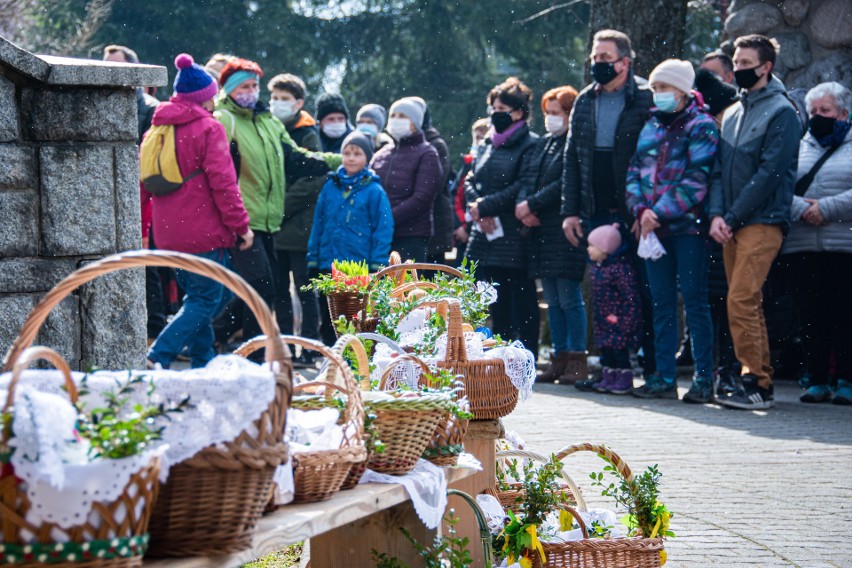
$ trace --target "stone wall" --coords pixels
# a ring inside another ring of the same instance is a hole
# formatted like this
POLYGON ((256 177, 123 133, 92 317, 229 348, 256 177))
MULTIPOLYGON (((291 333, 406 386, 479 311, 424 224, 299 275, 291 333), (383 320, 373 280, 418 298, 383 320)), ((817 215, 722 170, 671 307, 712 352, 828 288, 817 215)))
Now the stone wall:
MULTIPOLYGON (((139 248, 141 242, 139 202, 136 96, 135 85, 164 85, 167 71, 163 67, 117 64, 33 55, 0 38, 0 251, 0 353, 5 354, 27 316, 43 294, 78 267, 109 254, 139 248)), ((140 368, 145 362, 145 296, 143 268, 101 277, 72 294, 53 310, 36 342, 57 349, 74 368, 83 369, 92 364, 105 368, 140 368)))
POLYGON ((730 7, 729 15, 725 22, 726 34, 732 39, 750 33, 759 33, 773 37, 780 43, 781 49, 776 67, 776 73, 789 89, 800 88, 808 89, 822 82, 837 81, 852 89, 852 0, 734 0, 730 7))

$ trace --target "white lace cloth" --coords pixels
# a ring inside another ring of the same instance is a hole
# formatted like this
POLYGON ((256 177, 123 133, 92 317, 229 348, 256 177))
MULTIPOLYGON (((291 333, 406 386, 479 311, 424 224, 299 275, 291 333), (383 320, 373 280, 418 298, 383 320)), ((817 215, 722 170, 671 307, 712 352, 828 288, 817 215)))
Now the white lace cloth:
MULTIPOLYGON (((31 506, 24 518, 37 527, 46 522, 54 523, 65 529, 82 524, 87 520, 95 527, 101 523, 100 515, 91 511, 94 502, 112 503, 122 493, 131 476, 146 466, 153 456, 165 454, 169 446, 163 445, 136 456, 116 460, 100 459, 90 462, 87 456, 88 444, 74 435, 77 412, 66 395, 41 392, 28 384, 19 384, 15 393, 15 411, 12 427, 14 436, 8 444, 14 449, 11 460, 16 476, 21 479, 31 506)), ((57 530, 53 536, 59 542, 67 540, 67 536, 57 530)), ((140 514, 145 503, 140 500, 136 514, 140 514)), ((0 399, 5 399, 8 391, 0 389, 0 399)), ((35 536, 25 531, 24 539, 35 536)), ((120 509, 116 517, 121 518, 120 509)))
MULTIPOLYGON (((271 403, 275 395, 275 378, 267 365, 260 366, 234 354, 216 357, 204 368, 181 371, 164 370, 134 371, 133 375, 141 375, 153 381, 156 388, 149 403, 176 403, 189 395, 191 407, 180 413, 171 413, 160 421, 164 428, 162 444, 169 445, 163 457, 160 479, 166 481, 170 467, 192 456, 205 447, 234 440, 243 430, 255 432, 253 423, 271 403)), ((79 397, 87 409, 96 408, 103 404, 103 392, 115 390, 117 381, 123 383, 128 379, 128 371, 98 371, 87 376, 88 395, 79 397)), ((19 387, 29 387, 33 390, 58 394, 67 401, 67 396, 62 389, 64 383, 59 372, 54 370, 25 370, 19 382, 19 387)), ((68 435, 65 425, 58 420, 45 421, 40 436, 52 443, 62 436, 68 435)), ((39 459, 39 466, 47 479, 57 479, 56 461, 46 456, 39 459)), ((148 406, 145 385, 138 385, 129 396, 128 409, 138 403, 148 406)), ((35 439, 23 438, 17 444, 23 451, 15 453, 18 460, 23 455, 34 455, 35 439)), ((0 389, 7 388, 11 373, 0 374, 0 389)), ((71 376, 78 385, 84 374, 74 372, 71 376)), ((16 427, 16 437, 22 438, 16 427)))
POLYGON ((640 258, 653 260, 657 260, 667 253, 655 232, 651 232, 641 237, 638 245, 637 254, 640 258))
POLYGON ((367 469, 361 479, 359 483, 395 483, 403 485, 408 493, 418 516, 427 528, 436 529, 440 523, 447 505, 447 482, 445 470, 423 459, 419 459, 413 470, 404 476, 394 476, 380 473, 367 469))

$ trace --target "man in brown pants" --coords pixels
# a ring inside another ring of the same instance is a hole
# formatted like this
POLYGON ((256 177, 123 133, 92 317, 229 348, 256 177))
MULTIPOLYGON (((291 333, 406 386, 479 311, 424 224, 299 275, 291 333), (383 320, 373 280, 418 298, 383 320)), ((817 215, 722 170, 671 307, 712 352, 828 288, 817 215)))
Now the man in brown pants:
POLYGON ((774 405, 769 343, 762 305, 762 287, 790 224, 790 215, 796 171, 798 147, 802 134, 796 111, 787 98, 785 86, 771 74, 777 56, 777 43, 763 36, 749 35, 736 39, 734 61, 736 82, 742 90, 740 100, 725 111, 710 194, 711 237, 723 245, 724 265, 729 286, 727 308, 735 353, 742 366, 742 385, 736 392, 718 397, 719 404, 740 409, 768 409, 774 405))

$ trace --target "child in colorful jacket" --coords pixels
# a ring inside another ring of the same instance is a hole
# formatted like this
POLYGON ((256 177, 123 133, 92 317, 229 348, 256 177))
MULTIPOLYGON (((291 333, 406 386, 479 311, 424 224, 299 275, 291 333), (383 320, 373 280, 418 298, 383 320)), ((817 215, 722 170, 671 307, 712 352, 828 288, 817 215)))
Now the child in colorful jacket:
POLYGON ((679 345, 678 326, 678 288, 683 297, 690 333, 695 372, 692 389, 684 396, 684 402, 707 403, 712 397, 713 369, 713 328, 707 288, 708 260, 707 234, 709 227, 705 210, 711 169, 715 159, 719 136, 714 120, 705 109, 699 93, 692 91, 695 75, 691 62, 672 59, 661 62, 651 73, 649 82, 654 93, 655 106, 639 137, 636 152, 631 161, 626 182, 627 206, 637 220, 643 239, 655 233, 666 252, 663 256, 645 261, 653 304, 656 374, 646 378, 646 384, 632 393, 641 398, 677 398, 676 371, 676 353, 679 345))
POLYGON ((638 347, 642 320, 637 279, 632 265, 624 253, 628 250, 623 245, 618 223, 597 227, 588 236, 588 251, 590 262, 589 274, 594 312, 594 341, 601 354, 602 377, 574 383, 579 390, 624 394, 631 393, 633 386, 633 375, 628 350, 638 347))
POLYGON ((390 203, 377 175, 367 167, 372 155, 372 144, 368 137, 358 130, 349 134, 343 144, 343 164, 336 172, 331 173, 321 192, 316 208, 311 234, 308 245, 307 264, 309 272, 330 272, 333 260, 366 261, 373 272, 388 261, 394 226, 390 203))

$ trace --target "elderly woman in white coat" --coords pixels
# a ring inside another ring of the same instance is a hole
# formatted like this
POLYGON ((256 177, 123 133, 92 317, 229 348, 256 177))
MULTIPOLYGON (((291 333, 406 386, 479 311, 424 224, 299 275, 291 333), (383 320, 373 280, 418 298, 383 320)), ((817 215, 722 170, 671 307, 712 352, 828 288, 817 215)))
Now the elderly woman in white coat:
POLYGON ((794 291, 803 332, 803 344, 808 372, 803 381, 804 392, 800 398, 803 402, 819 403, 831 401, 837 404, 852 404, 852 277, 852 133, 850 129, 850 114, 852 110, 852 93, 838 82, 826 82, 818 85, 809 91, 805 100, 810 118, 808 130, 800 145, 796 191, 792 207, 792 227, 781 252, 794 291), (832 356, 834 361, 832 377, 830 373, 832 356))

